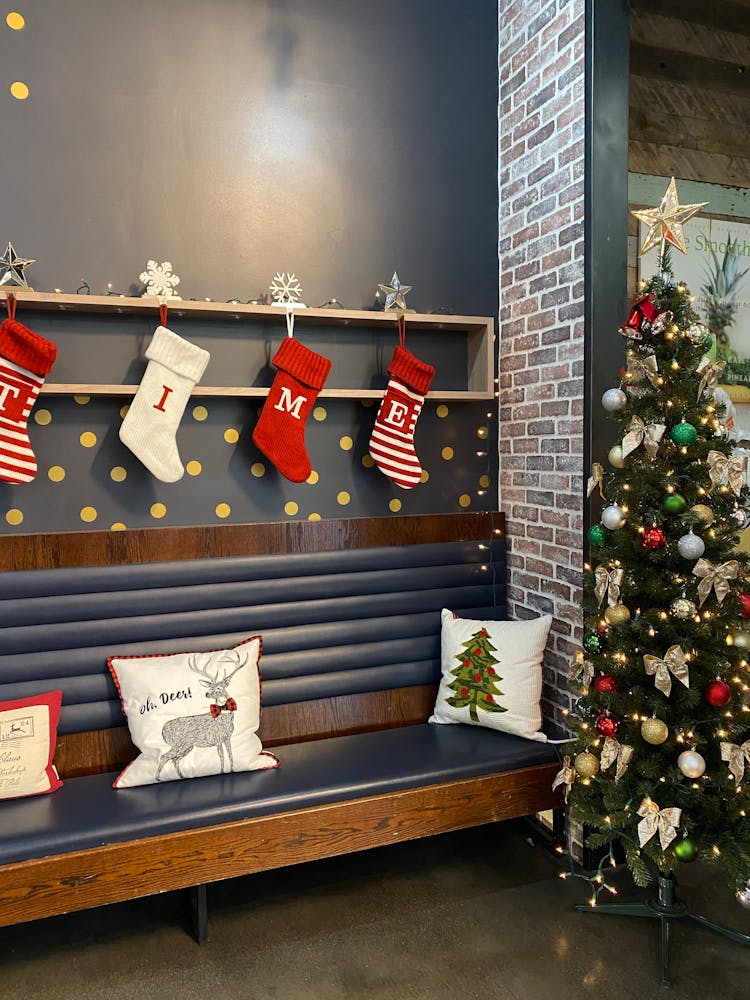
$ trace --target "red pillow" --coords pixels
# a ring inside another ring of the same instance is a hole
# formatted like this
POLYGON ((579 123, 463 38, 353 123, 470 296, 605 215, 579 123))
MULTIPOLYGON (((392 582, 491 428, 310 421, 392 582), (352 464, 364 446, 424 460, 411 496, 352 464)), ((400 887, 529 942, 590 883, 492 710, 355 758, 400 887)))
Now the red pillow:
POLYGON ((12 799, 55 791, 63 784, 52 762, 55 750, 62 695, 60 690, 0 703, 0 799, 12 799))

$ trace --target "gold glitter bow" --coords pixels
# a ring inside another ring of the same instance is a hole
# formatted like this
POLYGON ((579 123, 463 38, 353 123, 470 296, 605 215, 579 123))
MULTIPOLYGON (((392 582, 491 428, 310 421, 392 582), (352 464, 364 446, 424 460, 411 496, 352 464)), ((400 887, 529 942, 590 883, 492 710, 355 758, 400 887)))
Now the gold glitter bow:
POLYGON ((600 607, 606 594, 609 606, 613 607, 619 603, 620 599, 620 589, 625 572, 621 569, 616 569, 608 571, 602 566, 597 566, 595 573, 595 595, 600 607))
POLYGON ((726 366, 726 362, 722 361, 712 362, 708 357, 704 357, 701 361, 697 368, 697 373, 702 376, 697 395, 697 401, 700 401, 704 391, 708 390, 708 395, 712 397, 726 366))
POLYGON ((565 785, 564 795, 564 799, 567 804, 569 791, 572 786, 575 779, 575 770, 571 763, 571 757, 566 755, 563 760, 563 765, 561 769, 555 777, 552 786, 553 792, 559 785, 565 785))
POLYGON ((651 459, 656 457, 659 445, 666 429, 666 425, 653 423, 646 425, 640 417, 632 416, 622 443, 622 449, 623 457, 627 457, 632 452, 642 443, 651 459))
POLYGON ((745 762, 750 763, 750 739, 741 745, 737 745, 729 742, 720 743, 721 759, 729 764, 729 768, 736 781, 737 785, 741 784, 745 771, 745 762))
POLYGON ((594 675, 594 667, 592 663, 584 657, 582 651, 577 651, 575 660, 571 664, 569 670, 569 680, 580 683, 584 696, 588 694, 589 687, 594 675))
POLYGON ((658 832, 662 851, 666 850, 677 834, 677 828, 680 822, 681 808, 671 807, 660 810, 658 805, 646 796, 639 807, 638 814, 642 818, 638 825, 638 835, 641 848, 658 832))
POLYGON ((745 473, 747 466, 747 456, 731 458, 716 450, 710 450, 707 459, 709 467, 709 474, 711 481, 714 486, 728 485, 735 494, 739 496, 745 480, 745 473))
POLYGON ((635 751, 632 746, 620 744, 614 737, 606 737, 601 755, 600 766, 602 771, 607 770, 613 762, 617 761, 617 765, 615 778, 615 782, 619 781, 622 776, 626 773, 628 766, 632 759, 635 751))
POLYGON ((642 381, 646 377, 653 386, 658 385, 659 379, 658 364, 655 354, 644 357, 634 356, 628 359, 627 370, 628 379, 633 382, 637 382, 642 381))
POLYGON ((600 497, 604 500, 603 483, 604 467, 599 463, 593 463, 592 468, 591 475, 588 480, 587 489, 587 497, 590 497, 595 488, 598 486, 600 497))
POLYGON ((729 581, 738 577, 740 568, 737 560, 729 560, 715 567, 709 560, 700 558, 692 570, 693 574, 702 578, 697 589, 699 599, 699 605, 701 607, 714 588, 717 600, 721 604, 730 591, 729 581))
POLYGON ((663 659, 647 654, 642 657, 647 675, 655 675, 655 687, 668 697, 670 696, 672 685, 670 673, 685 686, 689 688, 689 670, 684 652, 679 645, 673 645, 666 652, 663 659))

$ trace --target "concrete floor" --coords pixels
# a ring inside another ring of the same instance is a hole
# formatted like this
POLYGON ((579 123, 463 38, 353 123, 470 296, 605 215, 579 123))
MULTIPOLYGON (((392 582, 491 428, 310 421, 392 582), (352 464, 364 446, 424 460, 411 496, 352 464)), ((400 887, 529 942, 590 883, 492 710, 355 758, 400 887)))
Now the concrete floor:
MULTIPOLYGON (((584 883, 559 880, 557 861, 530 839, 528 827, 519 821, 213 885, 209 891, 210 939, 202 949, 186 934, 185 894, 171 894, 1 930, 0 982, 3 996, 63 1000, 336 1000, 568 1000, 590 997, 600 1000, 645 1000, 662 994, 658 972, 657 927, 652 921, 578 914, 572 907, 586 896, 584 883)), ((715 936, 676 925, 673 953, 673 989, 663 994, 685 1000, 748 1000, 750 996, 750 952, 715 936)), ((732 894, 706 870, 684 865, 683 894, 698 912, 750 934, 750 913, 737 905, 732 894)), ((619 878, 625 895, 628 879, 619 878)))

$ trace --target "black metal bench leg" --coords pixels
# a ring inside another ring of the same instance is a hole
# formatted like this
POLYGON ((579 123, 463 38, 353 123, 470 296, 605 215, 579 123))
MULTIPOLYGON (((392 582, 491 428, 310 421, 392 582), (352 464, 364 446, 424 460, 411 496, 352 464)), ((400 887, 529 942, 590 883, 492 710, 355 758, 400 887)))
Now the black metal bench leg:
POLYGON ((207 897, 207 888, 206 884, 190 887, 192 927, 192 933, 196 941, 200 945, 206 944, 208 937, 208 920, 207 897))

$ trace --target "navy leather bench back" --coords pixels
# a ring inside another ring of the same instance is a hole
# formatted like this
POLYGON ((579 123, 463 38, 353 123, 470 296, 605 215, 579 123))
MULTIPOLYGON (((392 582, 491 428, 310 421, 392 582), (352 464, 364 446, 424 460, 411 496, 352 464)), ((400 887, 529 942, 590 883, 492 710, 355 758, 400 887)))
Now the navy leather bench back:
POLYGON ((445 542, 310 553, 262 555, 109 566, 17 571, 0 574, 0 701, 60 688, 64 692, 60 732, 71 733, 122 725, 124 720, 106 662, 111 654, 163 653, 226 647, 259 632, 263 637, 263 702, 266 706, 430 683, 440 676, 440 608, 448 607, 467 617, 505 618, 505 541, 500 537, 489 546, 481 541, 445 542))

